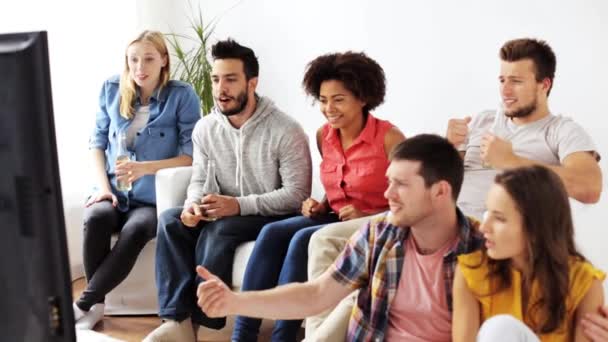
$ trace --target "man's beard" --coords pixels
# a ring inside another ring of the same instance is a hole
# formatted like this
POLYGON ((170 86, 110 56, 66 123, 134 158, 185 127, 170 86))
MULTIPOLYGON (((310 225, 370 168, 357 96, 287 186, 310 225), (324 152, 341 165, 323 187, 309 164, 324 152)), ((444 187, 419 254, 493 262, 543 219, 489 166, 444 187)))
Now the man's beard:
POLYGON ((524 118, 530 116, 537 108, 537 102, 536 100, 529 105, 514 111, 505 111, 505 116, 506 116, 512 119, 513 118, 524 118))
POLYGON ((230 110, 223 111, 219 105, 218 108, 223 115, 228 116, 232 116, 240 113, 244 110, 247 105, 248 101, 248 97, 247 95, 248 91, 248 87, 235 98, 234 99, 237 104, 235 108, 230 110))

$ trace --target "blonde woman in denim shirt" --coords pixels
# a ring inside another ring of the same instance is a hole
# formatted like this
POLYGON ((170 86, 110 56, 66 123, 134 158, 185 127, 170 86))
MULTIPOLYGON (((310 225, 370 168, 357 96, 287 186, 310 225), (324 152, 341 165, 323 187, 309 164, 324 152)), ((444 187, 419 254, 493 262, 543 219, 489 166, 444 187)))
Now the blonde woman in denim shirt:
POLYGON ((84 241, 83 252, 85 272, 88 284, 81 296, 73 305, 77 329, 91 329, 104 316, 104 296, 126 278, 144 245, 156 235, 157 222, 154 179, 156 171, 163 168, 192 165, 192 149, 191 134, 195 123, 200 117, 200 100, 190 85, 182 82, 169 80, 169 55, 163 35, 159 32, 144 31, 127 46, 124 69, 121 76, 112 77, 103 83, 95 127, 89 145, 93 159, 96 187, 85 204, 84 221, 84 241), (117 162, 119 138, 120 133, 125 133, 129 160, 117 162), (130 182, 132 186, 129 191, 118 191, 117 180, 130 182), (120 232, 120 236, 114 247, 110 247, 110 234, 120 232))

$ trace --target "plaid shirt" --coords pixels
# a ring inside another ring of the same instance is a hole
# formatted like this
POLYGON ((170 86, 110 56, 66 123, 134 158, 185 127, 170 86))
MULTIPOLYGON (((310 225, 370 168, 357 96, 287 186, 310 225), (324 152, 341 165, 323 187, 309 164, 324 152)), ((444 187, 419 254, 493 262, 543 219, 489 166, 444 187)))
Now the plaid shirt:
MULTIPOLYGON (((388 223, 388 212, 373 219, 353 236, 344 250, 334 264, 333 278, 339 282, 355 289, 361 289, 357 298, 357 303, 352 312, 347 335, 347 341, 383 341, 388 326, 390 306, 397 291, 403 266, 405 251, 405 242, 409 235, 410 229, 397 227, 388 223)), ((457 208, 458 221, 460 228, 460 242, 443 256, 447 302, 449 310, 452 311, 452 287, 455 269, 458 255, 471 252, 480 248, 483 241, 482 235, 478 231, 479 222, 474 219, 465 217, 457 208)))

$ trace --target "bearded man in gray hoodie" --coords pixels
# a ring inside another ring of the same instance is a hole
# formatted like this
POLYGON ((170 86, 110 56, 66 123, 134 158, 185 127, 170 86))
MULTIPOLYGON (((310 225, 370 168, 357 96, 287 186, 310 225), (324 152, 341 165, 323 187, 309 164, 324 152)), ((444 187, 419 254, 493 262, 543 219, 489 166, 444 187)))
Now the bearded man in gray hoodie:
POLYGON ((159 216, 156 258, 156 279, 161 317, 165 322, 147 337, 144 341, 195 341, 196 324, 219 330, 225 325, 225 318, 208 318, 196 305, 196 288, 201 279, 195 272, 196 265, 202 265, 217 275, 226 283, 231 284, 233 258, 237 246, 243 242, 255 240, 262 227, 269 222, 282 219, 297 212, 302 202, 309 197, 311 190, 311 160, 307 136, 299 124, 276 107, 270 99, 258 96, 255 91, 258 81, 258 62, 253 50, 230 39, 216 43, 212 48, 213 65, 212 86, 215 105, 212 113, 198 121, 193 131, 193 172, 184 206, 167 210, 159 216))

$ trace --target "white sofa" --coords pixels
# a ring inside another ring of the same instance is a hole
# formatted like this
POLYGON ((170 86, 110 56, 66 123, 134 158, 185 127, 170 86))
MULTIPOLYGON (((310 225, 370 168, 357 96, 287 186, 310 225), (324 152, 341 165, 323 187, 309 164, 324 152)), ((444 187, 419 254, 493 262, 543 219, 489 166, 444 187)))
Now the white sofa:
MULTIPOLYGON (((154 239, 145 246, 129 276, 122 283, 106 296, 106 315, 131 315, 158 314, 157 290, 155 284, 155 256, 156 240, 154 239)), ((160 170, 156 175, 157 212, 159 215, 166 209, 183 205, 186 195, 186 190, 192 174, 191 167, 180 167, 160 170)), ((241 288, 243 278, 248 259, 254 246, 254 241, 242 244, 237 248, 233 264, 233 289, 237 290, 241 288)), ((234 318, 229 316, 227 326, 219 331, 203 328, 199 329, 198 340, 209 341, 229 340, 232 329, 234 318)), ((265 321, 261 330, 260 340, 265 340, 273 322, 265 321)))

